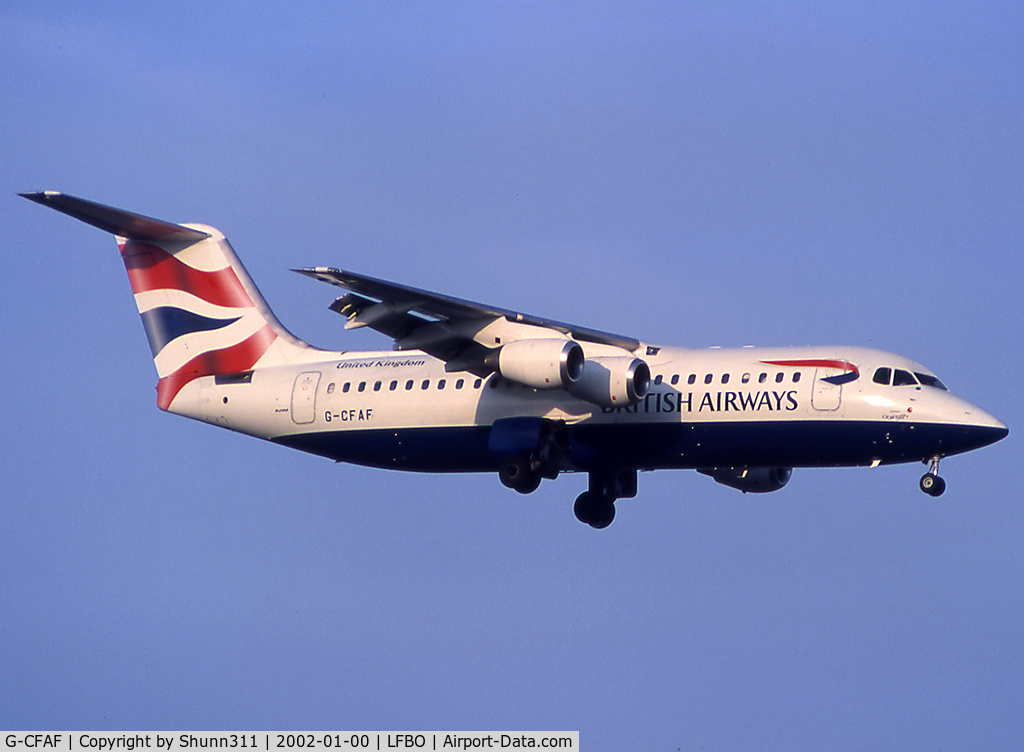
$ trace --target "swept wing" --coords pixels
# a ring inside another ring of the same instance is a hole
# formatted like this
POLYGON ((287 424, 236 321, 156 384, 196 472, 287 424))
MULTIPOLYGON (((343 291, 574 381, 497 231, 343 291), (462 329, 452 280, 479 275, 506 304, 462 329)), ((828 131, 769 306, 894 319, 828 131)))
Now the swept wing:
POLYGON ((485 358, 496 349, 518 339, 536 339, 561 336, 578 341, 605 345, 632 352, 641 346, 637 339, 462 299, 334 268, 316 267, 292 270, 299 273, 342 288, 349 292, 334 301, 329 308, 347 318, 346 328, 369 327, 393 339, 397 350, 419 349, 445 361, 449 370, 467 370, 488 373, 494 369, 484 365, 485 358))

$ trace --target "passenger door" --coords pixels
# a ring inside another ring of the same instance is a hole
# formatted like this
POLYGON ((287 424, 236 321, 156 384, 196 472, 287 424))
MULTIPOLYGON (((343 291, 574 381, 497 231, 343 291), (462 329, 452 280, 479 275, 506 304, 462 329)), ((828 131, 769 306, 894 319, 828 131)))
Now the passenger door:
POLYGON ((297 424, 308 424, 313 422, 315 417, 315 401, 318 384, 321 376, 320 372, 305 372, 298 375, 294 383, 291 400, 291 418, 297 424))
POLYGON ((845 371, 835 368, 817 368, 815 374, 811 402, 813 408, 820 411, 835 411, 839 409, 841 403, 842 383, 837 384, 824 379, 841 375, 845 371))

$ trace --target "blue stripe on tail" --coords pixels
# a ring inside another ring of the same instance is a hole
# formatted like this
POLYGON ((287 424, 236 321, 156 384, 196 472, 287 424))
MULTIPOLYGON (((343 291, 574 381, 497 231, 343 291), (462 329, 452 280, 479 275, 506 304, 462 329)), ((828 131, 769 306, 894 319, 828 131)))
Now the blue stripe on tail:
POLYGON ((228 319, 216 319, 203 316, 190 311, 174 307, 159 307, 143 312, 141 316, 150 346, 154 357, 170 342, 183 335, 201 331, 211 331, 223 328, 239 320, 241 316, 228 319))

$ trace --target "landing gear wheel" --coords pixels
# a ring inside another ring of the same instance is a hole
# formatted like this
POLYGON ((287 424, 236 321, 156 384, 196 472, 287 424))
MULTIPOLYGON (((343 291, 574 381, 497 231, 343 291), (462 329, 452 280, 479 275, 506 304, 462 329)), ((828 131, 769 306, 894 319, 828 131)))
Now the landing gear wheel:
POLYGON ((595 529, 603 529, 608 527, 614 520, 616 512, 616 507, 612 500, 602 498, 600 502, 595 507, 594 513, 589 524, 595 529))
POLYGON ((591 494, 587 491, 579 495, 574 504, 574 514, 579 521, 585 524, 589 524, 590 519, 591 501, 591 494))
POLYGON ((531 472, 523 476, 518 484, 514 486, 514 490, 522 494, 529 494, 537 490, 540 484, 542 479, 539 473, 531 472))
POLYGON ((581 494, 577 499, 574 505, 574 513, 578 520, 596 529, 602 529, 608 527, 614 519, 616 510, 613 500, 605 496, 587 491, 581 494))
POLYGON ((946 485, 945 481, 938 475, 939 465, 941 454, 933 457, 928 461, 929 467, 928 472, 920 479, 920 487, 923 492, 933 497, 938 497, 945 491, 946 485))
POLYGON ((922 491, 933 497, 938 497, 945 491, 946 485, 945 481, 940 477, 932 473, 927 473, 920 479, 920 487, 922 491))
POLYGON ((540 484, 541 478, 540 474, 531 470, 529 461, 525 458, 521 457, 510 457, 503 462, 499 470, 499 477, 503 485, 520 493, 527 494, 536 490, 540 484))

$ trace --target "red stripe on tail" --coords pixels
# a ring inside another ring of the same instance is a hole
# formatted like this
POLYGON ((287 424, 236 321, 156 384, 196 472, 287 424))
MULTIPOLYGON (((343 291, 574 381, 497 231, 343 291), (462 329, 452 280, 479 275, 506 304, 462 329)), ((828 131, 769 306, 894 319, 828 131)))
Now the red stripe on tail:
POLYGON ((121 249, 122 254, 132 289, 135 294, 156 290, 172 289, 188 292, 214 305, 239 308, 253 307, 253 303, 233 269, 229 267, 211 272, 200 271, 183 263, 160 247, 129 240, 121 249))
POLYGON ((229 347, 200 354, 171 374, 159 380, 157 388, 157 403, 161 410, 167 410, 173 400, 183 387, 195 379, 210 375, 241 372, 252 368, 267 350, 277 337, 269 325, 265 326, 240 343, 229 347))

